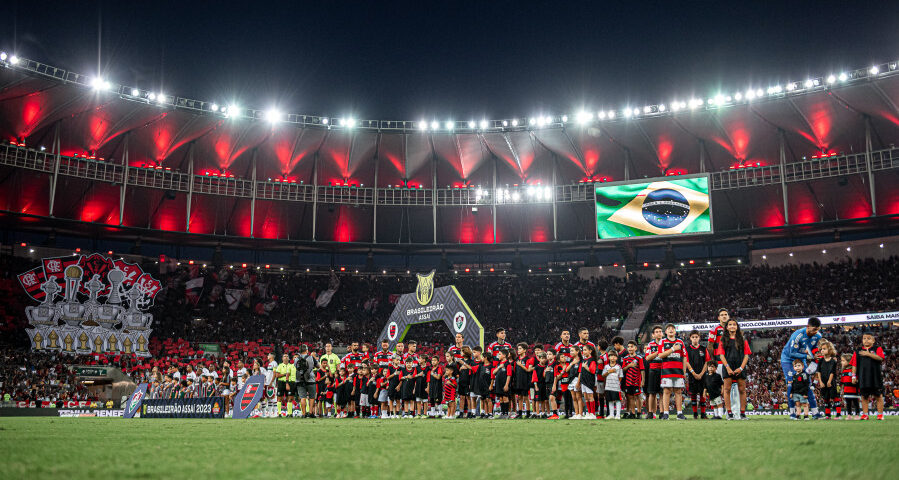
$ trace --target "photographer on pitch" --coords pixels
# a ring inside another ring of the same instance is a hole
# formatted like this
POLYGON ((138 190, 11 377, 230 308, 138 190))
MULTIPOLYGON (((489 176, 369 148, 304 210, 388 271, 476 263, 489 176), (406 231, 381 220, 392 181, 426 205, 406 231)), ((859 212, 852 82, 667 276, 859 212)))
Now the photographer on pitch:
POLYGON ((301 415, 305 418, 315 418, 315 401, 317 394, 317 388, 315 372, 319 367, 318 362, 314 356, 310 355, 308 346, 304 344, 300 344, 298 353, 294 358, 294 365, 296 369, 296 393, 301 415))

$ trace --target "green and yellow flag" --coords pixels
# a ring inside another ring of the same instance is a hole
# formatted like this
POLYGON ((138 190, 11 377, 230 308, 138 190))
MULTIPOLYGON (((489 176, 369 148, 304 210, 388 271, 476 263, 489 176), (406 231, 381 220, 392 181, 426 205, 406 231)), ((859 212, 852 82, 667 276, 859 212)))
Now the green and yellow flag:
POLYGON ((608 239, 655 235, 667 235, 691 233, 711 233, 710 200, 708 186, 708 177, 698 177, 667 180, 648 183, 634 183, 622 185, 597 185, 595 190, 596 196, 597 235, 599 239, 608 239))

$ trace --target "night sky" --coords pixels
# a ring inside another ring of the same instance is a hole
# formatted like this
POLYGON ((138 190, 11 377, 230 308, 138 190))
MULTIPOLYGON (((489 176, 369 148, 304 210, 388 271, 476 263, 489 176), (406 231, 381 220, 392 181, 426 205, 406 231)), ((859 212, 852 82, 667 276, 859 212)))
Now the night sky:
POLYGON ((193 2, 47 2, 30 0, 1 2, 0 13, 0 49, 82 73, 98 72, 113 81, 176 95, 264 109, 275 106, 286 112, 387 120, 498 118, 506 116, 577 112, 581 107, 612 108, 712 95, 724 87, 728 92, 865 66, 899 58, 899 1, 787 2, 522 2, 500 1, 456 2, 302 2, 193 2))

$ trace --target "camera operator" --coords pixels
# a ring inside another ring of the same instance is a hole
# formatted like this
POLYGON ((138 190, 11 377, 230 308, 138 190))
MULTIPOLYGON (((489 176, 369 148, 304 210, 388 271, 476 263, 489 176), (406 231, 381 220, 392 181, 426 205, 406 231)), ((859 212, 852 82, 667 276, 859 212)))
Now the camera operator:
POLYGON ((296 370, 296 394, 298 401, 301 415, 305 418, 315 418, 315 402, 317 394, 316 375, 316 371, 319 367, 318 361, 310 353, 307 345, 301 344, 299 347, 299 352, 294 358, 294 363, 296 370))

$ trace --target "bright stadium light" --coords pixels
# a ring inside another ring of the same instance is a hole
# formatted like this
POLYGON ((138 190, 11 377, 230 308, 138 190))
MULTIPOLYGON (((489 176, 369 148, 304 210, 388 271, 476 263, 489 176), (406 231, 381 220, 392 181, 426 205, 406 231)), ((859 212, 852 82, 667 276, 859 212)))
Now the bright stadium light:
POLYGON ((657 106, 659 112, 665 112, 666 110, 666 105, 664 104, 659 104, 658 107, 657 106))
POLYGON ((546 116, 544 120, 547 125, 551 124, 552 122, 552 117, 550 116, 546 116))
POLYGON ((213 103, 210 107, 210 109, 214 112, 218 112, 219 108, 219 106, 215 103, 213 103))
POLYGON ((873 66, 869 69, 869 73, 872 75, 876 75, 879 73, 879 69, 877 66, 873 66))
POLYGON ((848 75, 844 72, 843 72, 839 74, 838 79, 842 82, 844 82, 848 80, 848 75))
POLYGON ((537 120, 533 117, 532 116, 529 120, 529 125, 534 126, 537 120))
POLYGON ((131 96, 132 96, 136 97, 140 95, 140 93, 139 89, 135 88, 134 87, 131 91, 131 96))
POLYGON ((577 123, 582 125, 588 122, 592 119, 592 113, 591 113, 584 111, 580 111, 576 116, 576 121, 577 123))
POLYGON ((734 94, 734 99, 737 101, 741 101, 743 97, 743 94, 740 92, 738 92, 734 94))
POLYGON ((157 96, 157 101, 160 103, 165 103, 167 100, 167 98, 165 94, 163 93, 159 93, 157 96))
POLYGON ((568 117, 567 115, 563 115, 561 118, 562 123, 567 123, 568 121, 568 117))
POLYGON ((512 120, 512 125, 513 127, 517 127, 519 123, 517 118, 512 120))
POLYGON ((747 100, 753 100, 755 97, 755 91, 750 89, 749 91, 748 89, 745 95, 745 96, 747 100))
POLYGON ((278 122, 281 120, 282 116, 281 112, 275 108, 271 108, 265 112, 264 117, 267 121, 273 124, 278 122))
POLYGON ((428 125, 426 121, 422 120, 421 119, 418 123, 418 126, 420 130, 422 130, 426 131, 428 129, 428 125))
POLYGON ((600 120, 602 120, 606 118, 606 112, 604 111, 599 111, 597 115, 600 120))
POLYGON ((156 99, 156 95, 154 92, 150 92, 147 98, 152 101, 156 99))
POLYGON ((321 119, 321 123, 324 125, 328 125, 329 123, 329 118, 327 117, 322 117, 321 119))
POLYGON ((468 122, 468 126, 470 129, 474 129, 476 126, 476 125, 475 121, 472 120, 468 122))
POLYGON ((357 122, 355 118, 351 117, 345 119, 345 126, 348 128, 353 128, 355 127, 357 122))
POLYGON ((227 115, 230 117, 234 117, 238 116, 240 112, 240 108, 238 106, 234 105, 230 105, 227 109, 227 115))
POLYGON ((836 82, 836 77, 832 74, 828 76, 826 80, 828 84, 832 84, 836 82))
POLYGON ((811 88, 813 87, 815 82, 811 79, 807 79, 804 84, 805 88, 811 88))
POLYGON ((624 112, 625 119, 626 118, 630 118, 632 114, 632 110, 629 108, 625 108, 623 112, 624 112))
POLYGON ((638 108, 634 108, 633 110, 633 114, 634 116, 638 116, 640 114, 640 110, 638 108))
POLYGON ((8 57, 8 54, 5 52, 0 52, 0 61, 6 61, 8 57))
POLYGON ((545 121, 543 117, 539 117, 536 119, 536 123, 538 127, 540 127, 544 126, 545 122, 545 121))
POLYGON ((480 128, 483 129, 487 129, 489 124, 487 120, 481 120, 480 123, 480 128))
POLYGON ((100 77, 96 77, 91 80, 91 85, 94 90, 108 90, 110 87, 110 82, 106 81, 100 77))
POLYGON ((9 62, 13 65, 17 65, 19 62, 19 58, 15 55, 13 55, 9 57, 9 62))
POLYGON ((503 127, 507 127, 509 124, 510 123, 506 120, 503 120, 502 123, 503 127))
POLYGON ((679 102, 675 101, 671 103, 673 104, 672 105, 671 108, 673 112, 675 112, 679 110, 680 108, 679 102))
POLYGON ((432 130, 438 130, 439 128, 439 122, 435 121, 432 121, 430 126, 432 130))
POLYGON ((615 118, 616 114, 614 110, 610 110, 607 112, 607 116, 610 120, 611 119, 615 118))
POLYGON ((764 93, 762 89, 760 88, 758 89, 757 89, 755 93, 756 97, 762 97, 764 93))
POLYGON ((644 106, 643 111, 643 113, 647 114, 651 112, 652 111, 652 107, 650 106, 644 106))
POLYGON ((515 191, 516 192, 513 192, 511 197, 513 202, 519 202, 520 200, 520 196, 519 192, 515 191))
POLYGON ((445 126, 446 130, 453 130, 454 128, 454 122, 450 121, 445 122, 445 126))

